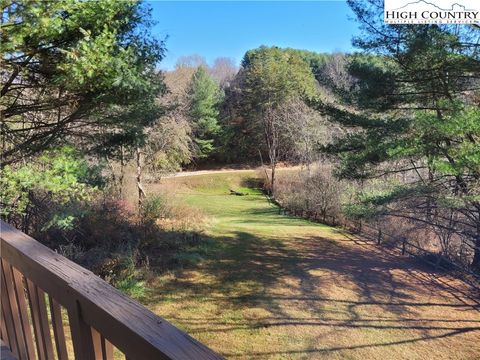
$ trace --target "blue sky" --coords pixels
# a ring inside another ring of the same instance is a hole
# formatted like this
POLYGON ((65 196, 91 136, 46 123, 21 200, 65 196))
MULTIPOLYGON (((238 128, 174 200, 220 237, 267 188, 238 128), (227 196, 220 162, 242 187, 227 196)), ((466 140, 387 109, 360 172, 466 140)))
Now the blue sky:
POLYGON ((350 18, 354 16, 344 1, 332 1, 219 1, 149 1, 153 11, 153 17, 158 23, 154 28, 154 33, 162 38, 167 36, 167 55, 160 65, 161 69, 172 69, 178 57, 183 55, 198 54, 206 58, 209 63, 217 57, 232 57, 238 64, 246 51, 261 45, 298 48, 320 52, 351 51, 351 37, 359 32, 357 24, 350 18))

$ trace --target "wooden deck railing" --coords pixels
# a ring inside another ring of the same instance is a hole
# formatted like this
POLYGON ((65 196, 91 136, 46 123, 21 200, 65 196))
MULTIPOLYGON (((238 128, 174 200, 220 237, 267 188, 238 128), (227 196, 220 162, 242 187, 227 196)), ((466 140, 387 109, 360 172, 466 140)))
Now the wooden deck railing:
POLYGON ((123 353, 126 359, 221 359, 222 357, 117 290, 91 272, 49 249, 32 238, 2 221, 0 225, 1 251, 1 338, 11 350, 17 359, 74 359, 82 360, 118 358, 118 353, 123 353), (70 342, 73 346, 73 355, 71 349, 70 342))

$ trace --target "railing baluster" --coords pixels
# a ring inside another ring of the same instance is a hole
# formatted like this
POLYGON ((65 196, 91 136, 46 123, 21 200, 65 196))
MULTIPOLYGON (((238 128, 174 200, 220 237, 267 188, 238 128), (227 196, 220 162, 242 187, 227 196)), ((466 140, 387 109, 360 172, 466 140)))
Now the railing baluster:
POLYGON ((2 273, 2 306, 6 306, 5 310, 8 319, 11 319, 12 323, 13 333, 11 333, 10 338, 15 337, 16 341, 16 351, 13 351, 19 360, 28 359, 28 356, 26 348, 25 341, 23 334, 21 320, 14 289, 13 286, 13 278, 11 272, 11 268, 2 259, 1 263, 2 273))
POLYGON ((36 345, 38 358, 41 360, 47 360, 45 350, 43 346, 42 335, 40 324, 38 309, 38 305, 37 296, 34 284, 28 279, 26 279, 27 287, 27 291, 30 308, 31 315, 33 328, 34 329, 35 343, 36 345))
POLYGON ((23 275, 16 269, 10 266, 9 266, 12 272, 14 283, 15 290, 22 323, 23 332, 27 349, 29 359, 36 359, 35 351, 35 347, 32 334, 32 328, 30 323, 29 318, 28 310, 26 300, 25 285, 23 279, 23 275))
POLYGON ((1 313, 0 322, 0 326, 1 338, 4 342, 6 345, 10 347, 9 342, 8 333, 6 329, 5 319, 5 315, 4 314, 3 309, 0 309, 1 313))
POLYGON ((40 287, 36 286, 38 297, 38 301, 40 313, 41 327, 42 328, 43 338, 45 342, 45 346, 48 358, 49 359, 54 359, 54 355, 52 339, 51 335, 49 322, 47 310, 47 306, 45 298, 45 293, 40 287))
POLYGON ((99 332, 92 327, 91 326, 91 331, 95 356, 95 359, 102 360, 104 359, 101 336, 99 332))
POLYGON ((45 294, 42 289, 38 287, 27 278, 27 286, 34 329, 38 354, 40 359, 51 360, 49 359, 54 359, 54 355, 50 331, 46 309, 45 294))
POLYGON ((97 330, 92 327, 91 329, 92 333, 92 336, 96 359, 103 360, 113 360, 113 348, 111 344, 106 340, 104 336, 100 334, 97 330))
POLYGON ((95 352, 91 328, 82 318, 81 311, 78 303, 71 305, 67 308, 69 320, 70 327, 75 355, 75 359, 90 360, 97 360, 95 352))
POLYGON ((68 360, 68 354, 67 350, 62 317, 61 307, 59 303, 53 298, 49 296, 50 309, 53 329, 57 354, 59 360, 68 360))
POLYGON ((112 344, 106 339, 105 340, 104 336, 101 336, 101 342, 103 358, 102 360, 112 360, 114 359, 113 348, 112 344))

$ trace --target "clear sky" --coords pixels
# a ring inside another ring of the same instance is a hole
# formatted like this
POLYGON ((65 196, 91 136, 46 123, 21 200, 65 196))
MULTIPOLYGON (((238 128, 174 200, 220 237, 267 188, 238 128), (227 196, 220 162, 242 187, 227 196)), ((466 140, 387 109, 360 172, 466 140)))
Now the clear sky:
POLYGON ((203 56, 211 63, 216 57, 231 57, 239 64, 245 52, 261 45, 297 48, 320 52, 352 51, 351 40, 353 35, 358 33, 358 25, 352 20, 353 14, 344 1, 208 1, 158 1, 148 1, 153 9, 153 17, 158 23, 154 29, 154 33, 162 38, 167 36, 167 55, 160 65, 161 69, 172 69, 178 57, 185 55, 196 54, 203 56))

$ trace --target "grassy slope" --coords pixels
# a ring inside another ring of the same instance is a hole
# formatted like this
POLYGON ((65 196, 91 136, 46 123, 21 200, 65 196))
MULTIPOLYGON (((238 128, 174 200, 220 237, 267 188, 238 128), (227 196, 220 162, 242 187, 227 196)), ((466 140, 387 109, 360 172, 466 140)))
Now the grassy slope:
POLYGON ((147 305, 156 312, 228 358, 260 359, 479 359, 480 352, 480 313, 464 284, 444 276, 436 276, 418 264, 378 250, 373 246, 360 240, 342 235, 333 228, 282 215, 257 191, 244 187, 252 173, 244 172, 206 175, 169 179, 167 184, 180 190, 188 203, 204 210, 212 218, 207 234, 210 245, 203 248, 202 261, 187 268, 156 278, 147 305), (228 195, 230 188, 250 194, 246 196, 228 195))

